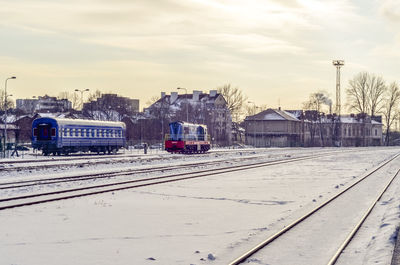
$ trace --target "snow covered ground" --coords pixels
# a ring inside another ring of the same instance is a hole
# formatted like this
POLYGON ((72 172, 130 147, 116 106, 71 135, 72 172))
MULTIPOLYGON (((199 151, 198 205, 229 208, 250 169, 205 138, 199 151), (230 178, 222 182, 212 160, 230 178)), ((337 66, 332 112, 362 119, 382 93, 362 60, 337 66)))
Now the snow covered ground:
MULTIPOLYGON (((116 161, 114 168, 153 166, 163 164, 175 164, 197 161, 206 161, 247 156, 254 155, 254 161, 296 156, 324 151, 342 150, 335 155, 298 162, 266 167, 159 185, 33 206, 0 211, 0 264, 198 264, 226 264, 343 188, 351 184, 364 173, 400 151, 400 148, 371 148, 345 149, 258 149, 233 153, 219 153, 195 156, 174 155, 162 160, 146 158, 124 164, 116 161)), ((399 223, 400 181, 395 181, 372 215, 340 262, 344 264, 389 264, 394 244, 394 235, 399 223)), ((6 174, 0 173, 0 181, 48 176, 56 174, 70 174, 79 172, 108 170, 114 166, 96 165, 82 168, 63 165, 63 169, 28 173, 24 171, 6 174)))

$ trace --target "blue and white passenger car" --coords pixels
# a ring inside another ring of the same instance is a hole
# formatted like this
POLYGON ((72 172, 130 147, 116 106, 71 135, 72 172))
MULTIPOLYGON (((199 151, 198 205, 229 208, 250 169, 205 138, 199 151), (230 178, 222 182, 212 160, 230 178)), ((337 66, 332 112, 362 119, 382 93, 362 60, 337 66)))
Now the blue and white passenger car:
POLYGON ((126 128, 125 124, 122 122, 98 121, 94 120, 70 119, 49 118, 38 118, 33 121, 32 126, 32 147, 42 151, 44 155, 52 154, 55 155, 67 154, 81 151, 86 152, 91 151, 91 152, 115 153, 126 144, 125 132, 126 128))

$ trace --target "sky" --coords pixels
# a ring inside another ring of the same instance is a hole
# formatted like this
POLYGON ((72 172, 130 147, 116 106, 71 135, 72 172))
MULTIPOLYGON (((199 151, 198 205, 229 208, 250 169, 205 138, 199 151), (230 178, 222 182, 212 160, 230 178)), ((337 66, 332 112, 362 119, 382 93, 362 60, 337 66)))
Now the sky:
POLYGON ((248 99, 256 104, 274 108, 299 109, 312 92, 325 91, 335 101, 336 70, 331 61, 338 59, 346 61, 342 71, 342 105, 345 100, 345 89, 348 85, 348 81, 362 70, 382 76, 388 82, 399 81, 400 55, 400 1, 396 0, 173 0, 15 0, 0 0, 0 88, 4 89, 6 77, 14 76, 18 79, 7 81, 7 90, 14 100, 47 94, 56 96, 61 92, 88 88, 92 91, 110 92, 140 100, 141 109, 153 96, 160 96, 161 91, 185 93, 176 87, 185 87, 190 94, 194 90, 208 91, 227 84, 241 89, 248 99))

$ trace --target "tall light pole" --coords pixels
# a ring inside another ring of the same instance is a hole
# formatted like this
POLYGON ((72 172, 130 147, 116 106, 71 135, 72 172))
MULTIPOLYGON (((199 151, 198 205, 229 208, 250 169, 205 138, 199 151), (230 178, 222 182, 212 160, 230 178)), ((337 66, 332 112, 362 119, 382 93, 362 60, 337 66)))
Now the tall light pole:
POLYGON ((4 137, 4 156, 7 146, 7 81, 10 79, 17 79, 15 78, 17 77, 13 76, 8 78, 5 80, 5 91, 4 100, 5 114, 5 118, 4 137))
MULTIPOLYGON (((253 135, 254 141, 253 139, 254 148, 256 145, 256 125, 255 127, 256 122, 257 121, 253 120, 253 135)), ((255 113, 257 110, 257 106, 256 108, 255 102, 251 101, 248 101, 249 104, 253 104, 253 109, 255 113)), ((253 115, 254 116, 256 113, 253 114, 253 115)))
POLYGON ((344 67, 344 60, 333 60, 333 64, 336 68, 337 69, 336 74, 336 106, 335 111, 338 117, 338 123, 336 131, 337 135, 336 133, 338 144, 340 147, 341 145, 341 108, 340 79, 340 69, 343 65, 344 67))
POLYGON ((185 90, 186 104, 186 121, 189 122, 188 117, 188 104, 189 104, 187 96, 187 89, 185 88, 181 88, 180 87, 176 88, 179 90, 181 89, 185 90))
POLYGON ((337 70, 336 73, 336 107, 335 111, 338 116, 340 116, 341 112, 341 100, 340 81, 340 69, 343 65, 344 67, 344 60, 334 60, 333 63, 337 70))
POLYGON ((83 93, 89 91, 89 89, 85 89, 79 90, 80 89, 75 89, 76 92, 80 92, 81 94, 81 111, 83 108, 83 93))

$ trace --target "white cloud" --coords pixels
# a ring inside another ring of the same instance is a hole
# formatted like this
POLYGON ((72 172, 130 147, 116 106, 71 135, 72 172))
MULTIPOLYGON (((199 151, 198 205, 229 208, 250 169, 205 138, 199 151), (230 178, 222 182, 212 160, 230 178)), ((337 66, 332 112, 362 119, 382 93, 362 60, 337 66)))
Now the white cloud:
MULTIPOLYGON (((23 74, 28 74, 33 68, 36 77, 51 78, 54 85, 58 77, 67 84, 78 82, 92 86, 104 84, 115 84, 126 89, 136 84, 143 88, 152 87, 152 92, 164 86, 176 87, 177 81, 197 87, 204 86, 210 88, 229 82, 253 86, 255 90, 272 86, 283 88, 273 93, 282 93, 284 86, 296 86, 295 80, 300 76, 305 76, 302 90, 315 89, 314 83, 326 77, 318 70, 324 67, 331 69, 332 55, 352 54, 353 45, 347 45, 358 38, 358 47, 366 48, 369 42, 358 35, 360 31, 353 28, 367 21, 355 6, 354 1, 346 0, 196 0, 73 0, 65 1, 43 0, 23 0, 9 1, 1 0, 0 29, 26 36, 12 36, 15 42, 8 45, 17 47, 5 55, 19 58, 10 62, 14 69, 25 68, 23 74), (35 39, 35 46, 27 51, 25 44, 30 42, 30 37, 35 39), (45 57, 52 64, 38 63, 34 61, 45 57), (351 39, 346 44, 341 38, 344 31, 351 39), (37 56, 28 59, 29 52, 37 56), (126 77, 132 74, 136 79, 126 77)), ((146 88, 139 93, 146 93, 146 88)))

